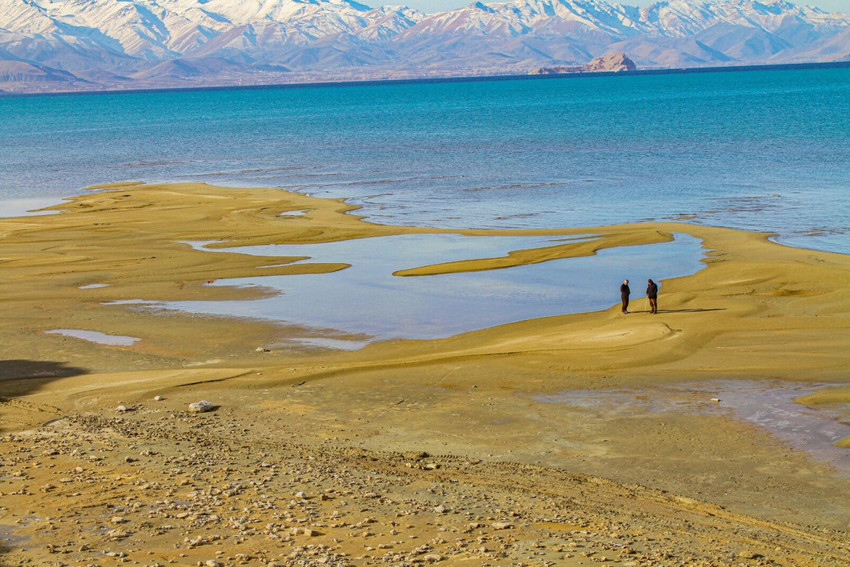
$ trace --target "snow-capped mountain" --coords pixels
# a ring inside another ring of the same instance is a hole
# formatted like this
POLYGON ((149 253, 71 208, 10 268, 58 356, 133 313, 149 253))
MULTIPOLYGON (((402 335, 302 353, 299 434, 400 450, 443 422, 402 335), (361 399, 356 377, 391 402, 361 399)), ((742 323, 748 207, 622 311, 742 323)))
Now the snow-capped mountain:
POLYGON ((305 80, 527 72, 543 66, 579 65, 610 51, 626 51, 639 67, 691 66, 850 59, 850 16, 776 0, 664 0, 643 9, 602 0, 518 0, 492 4, 474 3, 460 9, 429 15, 404 7, 371 8, 352 0, 0 0, 0 62, 17 71, 0 75, 0 89, 18 88, 21 80, 1 80, 5 77, 32 77, 31 89, 115 88, 186 85, 260 83, 305 80))

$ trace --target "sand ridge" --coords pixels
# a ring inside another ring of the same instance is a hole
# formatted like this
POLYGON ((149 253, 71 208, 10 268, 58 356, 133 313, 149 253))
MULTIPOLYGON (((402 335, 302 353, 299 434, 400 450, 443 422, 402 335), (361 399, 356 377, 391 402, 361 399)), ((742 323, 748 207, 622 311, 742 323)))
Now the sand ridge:
POLYGON ((645 411, 626 413, 539 403, 536 396, 576 390, 623 390, 651 398, 663 385, 731 379, 807 381, 836 384, 834 393, 804 398, 811 405, 844 403, 850 358, 850 259, 844 255, 791 248, 770 242, 769 235, 678 222, 531 231, 457 231, 376 225, 359 218, 351 204, 268 189, 235 189, 188 183, 168 185, 121 184, 101 186, 58 207, 62 214, 0 220, 0 309, 3 356, 0 362, 0 414, 3 418, 0 533, 13 543, 2 557, 41 563, 55 557, 97 564, 218 561, 224 564, 292 564, 445 561, 570 564, 846 564, 848 510, 838 504, 850 496, 847 477, 728 414, 701 412, 712 403, 702 394, 688 395, 695 413, 645 411), (207 284, 223 278, 340 270, 347 266, 194 248, 185 242, 212 241, 219 248, 274 243, 306 243, 439 231, 475 236, 540 234, 587 237, 555 246, 511 252, 506 257, 424 266, 401 273, 408 276, 486 269, 592 254, 603 248, 668 241, 676 233, 692 234, 704 243, 706 269, 663 282, 658 316, 609 310, 523 321, 439 340, 376 342, 357 352, 263 348, 309 330, 262 321, 142 310, 103 302, 141 298, 155 300, 261 297, 266 291, 207 284), (141 338, 131 347, 105 346, 43 332, 63 327, 141 338), (221 407, 211 414, 188 415, 185 405, 206 397, 221 407))

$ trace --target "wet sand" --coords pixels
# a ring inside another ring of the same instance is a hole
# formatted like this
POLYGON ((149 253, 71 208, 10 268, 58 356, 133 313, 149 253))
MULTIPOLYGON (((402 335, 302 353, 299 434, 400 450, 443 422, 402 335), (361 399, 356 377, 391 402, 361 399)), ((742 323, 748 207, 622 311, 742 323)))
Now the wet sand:
POLYGON ((845 421, 850 345, 850 260, 847 256, 780 246, 763 234, 680 223, 653 223, 547 231, 451 231, 374 225, 359 219, 345 203, 262 189, 228 189, 199 184, 159 185, 122 184, 102 187, 59 206, 62 214, 0 220, 1 345, 0 562, 42 564, 327 564, 430 563, 573 565, 841 565, 850 563, 850 482, 844 472, 731 412, 628 410, 540 402, 540 396, 623 390, 650 397, 659 389, 685 384, 719 385, 716 396, 700 391, 701 403, 724 403, 722 389, 737 381, 817 385, 817 391, 799 399, 801 411, 828 409, 845 421), (604 311, 522 321, 444 339, 374 343, 356 352, 269 347, 293 338, 321 332, 255 320, 184 314, 102 303, 138 299, 174 301, 260 297, 268 291, 208 284, 219 279, 339 271, 343 263, 292 263, 293 259, 194 249, 187 241, 216 241, 219 248, 251 245, 313 243, 363 237, 443 232, 483 235, 598 236, 496 258, 407 268, 404 276, 490 269, 592 254, 601 249, 670 241, 674 232, 699 237, 706 251, 706 270, 663 282, 658 315, 620 314, 618 304, 604 311), (140 339, 129 346, 114 346, 45 331, 61 329, 140 339), (213 413, 189 414, 187 404, 205 399, 217 406, 213 413))

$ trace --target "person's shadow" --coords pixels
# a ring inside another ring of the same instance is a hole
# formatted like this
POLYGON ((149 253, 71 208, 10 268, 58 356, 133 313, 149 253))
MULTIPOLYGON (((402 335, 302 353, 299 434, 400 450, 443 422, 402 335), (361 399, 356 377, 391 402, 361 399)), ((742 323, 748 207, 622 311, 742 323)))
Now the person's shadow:
POLYGON ((727 308, 711 308, 709 309, 659 309, 656 313, 695 313, 702 312, 723 311, 727 308))

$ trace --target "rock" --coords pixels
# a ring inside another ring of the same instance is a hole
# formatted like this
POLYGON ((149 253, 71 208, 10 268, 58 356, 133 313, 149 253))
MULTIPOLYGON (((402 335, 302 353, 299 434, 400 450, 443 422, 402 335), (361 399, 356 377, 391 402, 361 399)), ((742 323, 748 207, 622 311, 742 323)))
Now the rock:
POLYGON ((215 406, 211 402, 204 400, 188 404, 189 411, 195 413, 210 412, 215 406))
POLYGON ((439 505, 434 508, 434 512, 438 513, 439 514, 445 514, 449 512, 448 508, 441 504, 442 505, 439 505))
POLYGON ((153 398, 155 402, 156 401, 163 401, 164 399, 164 397, 160 395, 158 395, 153 398))
POLYGON ((270 349, 269 349, 262 347, 257 347, 255 350, 255 352, 270 352, 270 349))
POLYGON ((106 533, 107 538, 114 540, 118 540, 123 539, 129 537, 132 533, 119 529, 113 529, 106 533))
POLYGON ((205 567, 222 567, 223 564, 216 560, 210 559, 211 560, 207 560, 204 564, 205 567))
POLYGON ((124 405, 119 405, 116 407, 116 411, 121 412, 121 413, 129 411, 130 408, 128 406, 124 405))
POLYGON ((426 554, 422 559, 427 562, 439 562, 443 559, 441 555, 437 554, 426 554))
POLYGON ((612 52, 596 58, 582 66, 568 66, 546 67, 537 70, 536 74, 556 74, 575 73, 598 72, 615 72, 632 71, 636 70, 636 66, 632 60, 627 57, 625 53, 621 52, 612 52))
POLYGON ((738 554, 739 558, 751 560, 758 559, 764 556, 762 556, 762 555, 754 552, 744 551, 738 554))
POLYGON ((118 516, 115 516, 110 519, 111 523, 115 524, 119 524, 128 523, 126 522, 129 521, 122 517, 118 516))
POLYGON ((714 397, 710 399, 711 402, 715 403, 719 403, 722 401, 718 398, 714 397))
POLYGON ((305 499, 307 498, 307 494, 306 493, 302 491, 297 491, 294 496, 297 498, 301 499, 305 499))
POLYGON ((626 56, 625 52, 612 52, 594 59, 582 67, 582 72, 615 72, 632 71, 636 70, 636 66, 634 62, 626 56))
POLYGON ((512 524, 508 522, 495 522, 491 524, 491 528, 498 530, 502 530, 514 528, 512 524))

